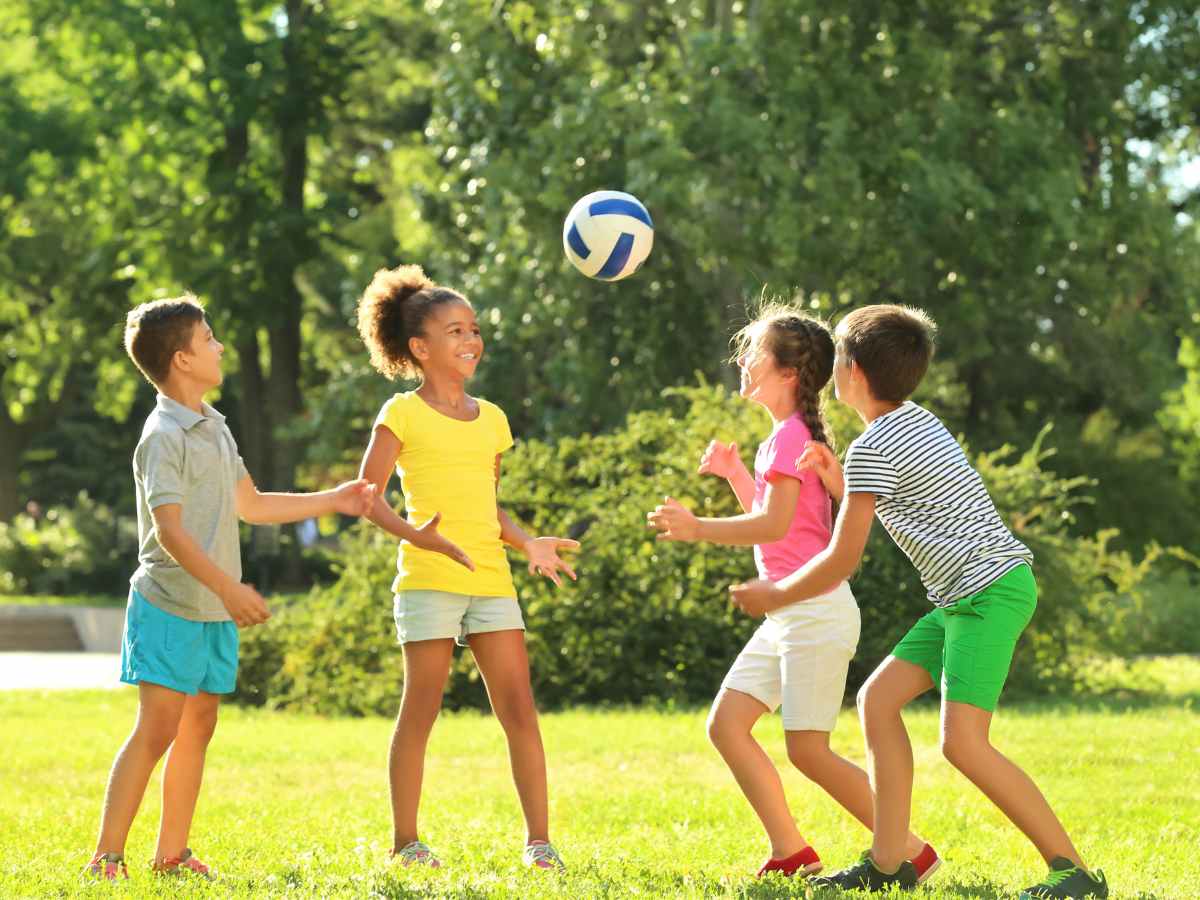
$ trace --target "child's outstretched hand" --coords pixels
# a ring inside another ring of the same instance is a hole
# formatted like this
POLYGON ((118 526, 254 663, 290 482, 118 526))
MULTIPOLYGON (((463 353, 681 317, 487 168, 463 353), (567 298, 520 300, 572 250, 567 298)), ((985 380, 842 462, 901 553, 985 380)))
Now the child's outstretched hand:
POLYGON ((374 503, 377 493, 377 486, 360 477, 359 479, 341 484, 335 489, 334 504, 336 512, 346 515, 360 517, 368 514, 374 503))
POLYGON ((699 537, 699 522, 696 516, 678 501, 670 497, 665 497, 664 502, 647 515, 648 527, 658 530, 657 540, 694 541, 699 537))
POLYGON ((577 575, 571 566, 558 555, 560 550, 578 550, 581 546, 578 541, 555 537, 544 536, 531 539, 524 547, 528 560, 528 570, 530 574, 540 574, 546 576, 557 586, 561 587, 562 582, 558 571, 564 572, 573 580, 577 580, 577 575))
POLYGON ((840 501, 844 493, 843 475, 840 463, 831 449, 824 443, 810 440, 806 442, 804 450, 795 463, 797 472, 812 471, 816 473, 831 496, 840 501))
POLYGON ((444 554, 470 570, 475 571, 474 564, 464 551, 437 531, 437 526, 442 516, 439 512, 423 525, 417 528, 417 536, 411 540, 412 544, 423 549, 444 554))
POLYGON ((698 468, 698 474, 710 474, 728 479, 733 477, 743 464, 740 458, 736 442, 726 444, 713 439, 703 453, 698 468))
POLYGON ((729 588, 731 602, 748 615, 757 618, 764 616, 767 612, 785 605, 786 601, 778 587, 772 582, 762 579, 734 585, 729 588))

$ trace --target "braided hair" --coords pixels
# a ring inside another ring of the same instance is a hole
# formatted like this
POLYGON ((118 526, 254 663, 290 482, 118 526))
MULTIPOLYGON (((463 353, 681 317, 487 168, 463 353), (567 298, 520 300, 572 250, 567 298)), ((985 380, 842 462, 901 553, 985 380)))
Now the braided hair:
POLYGON ((762 348, 771 354, 778 368, 796 372, 796 407, 813 440, 822 442, 834 449, 833 434, 824 417, 822 391, 832 376, 835 347, 832 335, 825 323, 786 304, 772 303, 763 308, 752 322, 745 326, 734 336, 735 358, 752 349, 758 339, 762 348))

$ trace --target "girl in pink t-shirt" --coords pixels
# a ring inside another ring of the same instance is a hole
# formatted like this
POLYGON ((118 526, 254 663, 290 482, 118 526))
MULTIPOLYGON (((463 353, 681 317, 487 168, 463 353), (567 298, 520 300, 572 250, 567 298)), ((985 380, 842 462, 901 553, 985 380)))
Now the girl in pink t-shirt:
MULTIPOLYGON (((707 730, 763 825, 770 841, 770 855, 757 874, 811 875, 822 869, 821 861, 792 818, 778 772, 751 732, 759 717, 781 706, 789 760, 870 830, 873 822, 873 798, 866 772, 830 749, 830 736, 844 697, 848 666, 859 640, 860 619, 856 601, 845 581, 827 594, 770 612, 733 663, 713 704, 707 730)), ((734 337, 742 397, 760 404, 771 416, 774 428, 757 450, 753 474, 745 467, 735 445, 712 440, 701 459, 698 472, 726 478, 745 512, 731 518, 699 518, 671 497, 647 516, 662 540, 705 541, 731 545, 753 545, 759 577, 776 582, 797 569, 826 547, 832 535, 831 498, 814 472, 799 472, 796 464, 809 441, 832 442, 821 412, 820 394, 832 375, 834 343, 826 325, 784 305, 770 306, 734 337)), ((934 849, 910 833, 907 848, 922 881, 939 863, 934 849)))

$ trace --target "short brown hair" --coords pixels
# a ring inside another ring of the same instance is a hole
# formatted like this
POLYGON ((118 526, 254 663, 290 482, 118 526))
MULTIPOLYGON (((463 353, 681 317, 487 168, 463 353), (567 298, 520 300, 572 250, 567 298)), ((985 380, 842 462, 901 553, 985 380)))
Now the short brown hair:
POLYGON ((936 325, 923 310, 891 304, 867 306, 853 311, 842 319, 836 329, 837 349, 846 360, 857 363, 866 377, 872 394, 876 400, 901 403, 914 392, 924 376, 934 352, 936 325))
POLYGON ((418 265, 405 265, 392 269, 378 270, 360 298, 357 310, 357 328, 369 351, 372 365, 387 378, 416 377, 421 367, 409 348, 409 338, 423 336, 425 322, 437 306, 449 302, 459 302, 470 306, 466 298, 454 290, 435 284, 418 265))
POLYGON ((179 297, 143 303, 129 312, 127 316, 124 337, 126 351, 145 377, 157 386, 165 382, 170 372, 171 361, 175 353, 188 348, 193 337, 195 324, 205 321, 204 309, 196 297, 189 293, 179 297))

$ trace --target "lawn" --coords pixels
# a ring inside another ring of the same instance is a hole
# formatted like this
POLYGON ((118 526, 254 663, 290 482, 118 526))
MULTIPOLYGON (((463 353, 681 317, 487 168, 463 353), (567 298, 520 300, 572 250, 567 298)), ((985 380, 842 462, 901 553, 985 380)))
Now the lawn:
POLYGON ((122 607, 126 605, 127 597, 101 594, 61 595, 0 594, 0 606, 57 606, 80 607, 122 607))
MULTIPOLYGON (((441 871, 402 870, 387 864, 390 830, 384 764, 391 722, 383 719, 326 719, 229 707, 223 712, 191 841, 199 855, 224 873, 216 886, 157 881, 146 872, 158 818, 157 774, 128 843, 133 879, 118 896, 557 897, 804 897, 802 885, 776 880, 757 883, 750 877, 766 851, 759 827, 704 734, 704 711, 573 711, 543 716, 552 790, 552 836, 570 867, 564 875, 524 871, 519 864, 522 829, 500 729, 491 717, 469 713, 444 715, 431 740, 422 818, 424 835, 447 864, 441 871)), ((1200 875, 1197 829, 1200 824, 1200 663, 1176 660, 1162 664, 1160 698, 1074 704, 1045 702, 1002 708, 993 729, 996 742, 1034 774, 1088 859, 1105 869, 1117 897, 1196 898, 1200 875)), ((136 697, 132 689, 113 692, 0 693, 0 719, 4 724, 4 789, 0 796, 0 897, 69 896, 86 891, 75 875, 91 852, 107 770, 133 719, 136 697)), ((938 755, 936 708, 925 704, 908 715, 918 766, 914 823, 940 850, 948 862, 918 897, 1010 897, 1044 872, 1036 852, 938 755)), ((868 844, 868 835, 798 773, 785 769, 785 783, 801 829, 831 866, 846 863, 868 844)), ((833 737, 844 754, 862 760, 858 725, 846 710, 833 737)), ((777 718, 761 724, 758 733, 782 768, 787 765, 777 718)))

